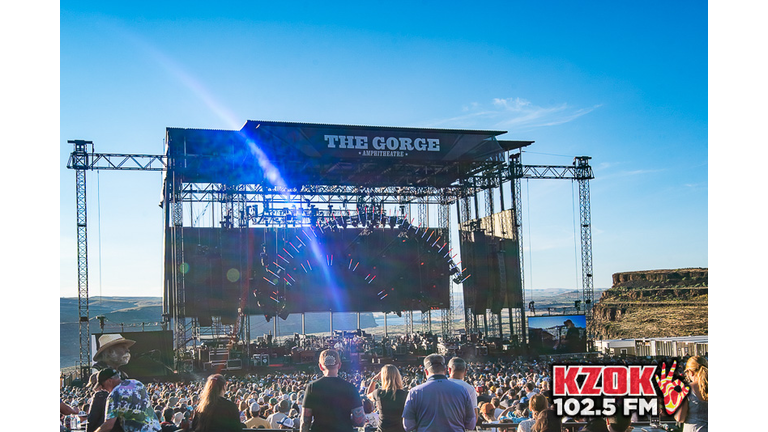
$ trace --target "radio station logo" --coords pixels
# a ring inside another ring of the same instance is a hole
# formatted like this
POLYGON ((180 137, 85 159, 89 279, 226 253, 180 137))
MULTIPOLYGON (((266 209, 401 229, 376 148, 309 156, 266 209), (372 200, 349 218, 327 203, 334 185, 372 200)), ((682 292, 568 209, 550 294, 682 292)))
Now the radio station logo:
POLYGON ((676 360, 668 372, 665 362, 661 365, 552 365, 552 391, 554 408, 558 416, 586 417, 603 416, 608 417, 620 413, 626 417, 636 413, 640 416, 659 416, 659 399, 663 398, 665 411, 671 416, 680 407, 690 389, 679 376, 673 375, 678 364, 676 360))

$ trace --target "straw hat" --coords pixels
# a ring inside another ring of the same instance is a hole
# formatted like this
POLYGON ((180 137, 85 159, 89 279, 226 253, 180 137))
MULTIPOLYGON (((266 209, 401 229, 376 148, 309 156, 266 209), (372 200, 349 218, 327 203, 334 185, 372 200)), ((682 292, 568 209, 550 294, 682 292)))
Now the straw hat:
POLYGON ((93 358, 94 361, 98 361, 96 359, 106 349, 114 346, 123 344, 129 347, 133 345, 136 341, 125 339, 121 334, 104 334, 99 337, 97 343, 98 349, 93 358))

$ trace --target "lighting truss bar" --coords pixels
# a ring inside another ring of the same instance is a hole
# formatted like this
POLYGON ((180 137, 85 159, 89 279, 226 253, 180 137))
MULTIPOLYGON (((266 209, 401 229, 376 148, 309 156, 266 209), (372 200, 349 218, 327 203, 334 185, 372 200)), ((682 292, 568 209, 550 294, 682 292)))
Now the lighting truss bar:
POLYGON ((103 170, 130 170, 153 171, 167 171, 167 157, 163 155, 123 154, 114 154, 92 153, 87 154, 85 159, 81 156, 77 156, 73 153, 67 163, 67 168, 74 169, 103 170))

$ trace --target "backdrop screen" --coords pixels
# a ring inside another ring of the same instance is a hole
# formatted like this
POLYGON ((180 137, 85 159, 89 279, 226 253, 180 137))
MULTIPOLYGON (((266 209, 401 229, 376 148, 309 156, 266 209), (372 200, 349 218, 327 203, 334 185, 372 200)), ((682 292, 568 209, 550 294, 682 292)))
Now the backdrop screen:
MULTIPOLYGON (((230 319, 236 316, 240 295, 246 295, 246 313, 263 314, 338 311, 385 312, 403 310, 423 310, 449 307, 449 263, 448 248, 434 229, 430 229, 424 237, 412 230, 407 233, 394 228, 379 228, 369 231, 351 227, 335 230, 307 228, 253 228, 245 230, 206 228, 185 228, 183 237, 184 263, 179 271, 184 278, 186 315, 200 317, 221 316, 230 319)), ((176 271, 167 265, 166 271, 176 271)))

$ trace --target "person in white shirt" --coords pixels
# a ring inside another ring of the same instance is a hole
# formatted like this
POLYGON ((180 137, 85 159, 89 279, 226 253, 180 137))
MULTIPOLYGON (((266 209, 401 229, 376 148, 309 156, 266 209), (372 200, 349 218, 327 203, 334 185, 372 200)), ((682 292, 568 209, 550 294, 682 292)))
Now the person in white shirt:
POLYGON ((467 366, 465 360, 459 357, 452 357, 448 364, 449 381, 455 382, 463 386, 468 391, 473 408, 479 417, 478 404, 478 396, 474 387, 470 384, 464 381, 465 376, 467 372, 467 366))

